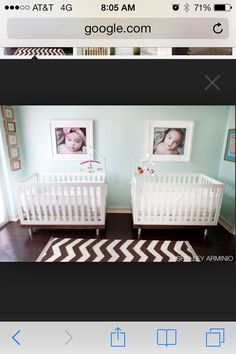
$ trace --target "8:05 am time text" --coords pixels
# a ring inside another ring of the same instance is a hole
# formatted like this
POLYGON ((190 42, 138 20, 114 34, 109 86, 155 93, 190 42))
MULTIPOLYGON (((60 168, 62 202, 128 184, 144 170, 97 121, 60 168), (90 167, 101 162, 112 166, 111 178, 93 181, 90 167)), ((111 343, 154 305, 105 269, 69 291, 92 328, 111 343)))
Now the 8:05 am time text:
POLYGON ((106 12, 119 12, 117 11, 124 12, 132 12, 136 11, 136 5, 134 4, 127 4, 110 3, 106 4, 101 4, 101 8, 100 6, 101 11, 106 12))

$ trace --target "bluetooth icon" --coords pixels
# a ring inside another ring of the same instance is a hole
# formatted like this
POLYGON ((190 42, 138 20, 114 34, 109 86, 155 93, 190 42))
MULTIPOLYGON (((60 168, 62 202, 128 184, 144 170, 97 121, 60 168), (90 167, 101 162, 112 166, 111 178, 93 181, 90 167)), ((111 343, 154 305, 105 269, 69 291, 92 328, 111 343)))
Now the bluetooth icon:
POLYGON ((191 4, 187 3, 185 4, 184 5, 184 10, 187 14, 190 10, 190 5, 191 4))

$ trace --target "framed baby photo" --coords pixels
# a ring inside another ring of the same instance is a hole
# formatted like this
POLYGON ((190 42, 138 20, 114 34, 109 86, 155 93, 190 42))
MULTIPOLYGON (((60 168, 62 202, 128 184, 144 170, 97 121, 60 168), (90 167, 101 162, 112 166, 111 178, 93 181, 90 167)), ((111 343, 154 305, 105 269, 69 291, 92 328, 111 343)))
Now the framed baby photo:
POLYGON ((50 121, 49 126, 50 137, 51 151, 52 158, 58 160, 77 160, 81 161, 89 159, 93 159, 93 120, 56 120, 54 121, 50 121))
POLYGON ((194 123, 186 121, 171 121, 167 120, 163 121, 155 121, 149 121, 149 155, 152 160, 161 161, 188 161, 190 160, 192 144, 192 139, 194 123))
POLYGON ((18 145, 18 139, 16 134, 12 133, 8 133, 7 135, 6 133, 7 145, 10 146, 18 145))
POLYGON ((21 164, 20 160, 11 160, 10 162, 11 166, 11 170, 14 171, 20 170, 21 168, 21 164))
POLYGON ((13 147, 15 146, 11 147, 8 148, 9 156, 10 159, 15 159, 19 158, 19 148, 17 147, 13 147))
POLYGON ((4 119, 9 120, 14 120, 14 111, 13 107, 9 106, 3 106, 1 108, 2 110, 2 114, 4 119))
POLYGON ((227 161, 235 162, 235 129, 229 129, 228 132, 226 144, 225 153, 224 159, 227 161))

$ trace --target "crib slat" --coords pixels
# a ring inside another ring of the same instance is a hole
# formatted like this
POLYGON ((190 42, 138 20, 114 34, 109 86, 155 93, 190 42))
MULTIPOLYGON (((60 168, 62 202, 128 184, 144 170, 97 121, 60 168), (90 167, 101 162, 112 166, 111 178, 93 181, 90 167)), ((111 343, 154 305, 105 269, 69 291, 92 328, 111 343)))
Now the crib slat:
POLYGON ((201 222, 202 218, 202 198, 204 187, 203 185, 199 185, 201 186, 196 190, 198 191, 197 196, 198 200, 197 207, 197 215, 196 222, 199 223, 201 222))
POLYGON ((139 211, 139 207, 141 207, 140 199, 139 186, 139 184, 138 186, 136 180, 133 176, 131 184, 131 188, 132 206, 133 210, 132 211, 135 225, 138 221, 140 218, 139 211))
POLYGON ((178 221, 179 223, 182 222, 183 216, 183 204, 184 192, 184 188, 182 185, 180 188, 180 199, 178 207, 178 221))
POLYGON ((26 209, 25 212, 27 221, 30 221, 30 215, 29 210, 30 212, 28 197, 28 192, 29 188, 28 186, 24 186, 24 190, 25 208, 26 209))
POLYGON ((170 211, 171 195, 171 185, 169 185, 166 193, 167 194, 166 197, 166 201, 165 199, 166 205, 166 210, 165 221, 167 225, 171 220, 170 215, 170 211))
POLYGON ((190 200, 191 205, 190 210, 190 223, 194 223, 194 218, 196 203, 196 194, 197 188, 194 186, 192 189, 191 196, 192 194, 192 204, 190 200))
POLYGON ((31 184, 28 189, 29 195, 28 194, 29 202, 29 210, 30 220, 33 221, 36 219, 35 208, 34 202, 33 199, 33 188, 31 184))
POLYGON ((98 221, 98 210, 97 205, 98 205, 97 201, 98 195, 97 197, 98 191, 96 190, 100 187, 93 186, 92 191, 92 196, 93 194, 92 201, 92 205, 94 212, 93 210, 94 216, 94 221, 98 221))
POLYGON ((68 222, 72 222, 73 221, 72 216, 72 210, 71 195, 71 188, 70 183, 67 187, 67 200, 68 216, 68 222))
POLYGON ((204 222, 208 221, 207 214, 208 209, 209 209, 208 205, 209 201, 209 194, 210 190, 209 186, 206 186, 205 189, 206 196, 204 196, 205 200, 204 198, 204 205, 203 210, 202 221, 204 222))
POLYGON ((142 181, 139 187, 139 193, 141 204, 140 202, 141 207, 141 211, 140 209, 141 215, 141 221, 142 219, 145 223, 145 206, 146 208, 145 203, 145 191, 144 184, 142 181))
POLYGON ((84 204, 85 197, 84 199, 85 193, 85 189, 84 185, 83 185, 79 187, 80 192, 81 206, 81 219, 79 219, 83 222, 85 222, 85 202, 84 204))
POLYGON ((217 187, 212 185, 212 192, 210 206, 209 204, 209 209, 208 222, 214 221, 214 217, 216 213, 216 201, 217 189, 218 189, 217 187))
MULTIPOLYGON (((79 221, 79 201, 78 190, 76 185, 74 185, 73 194, 74 192, 74 204, 73 202, 74 210, 74 221, 77 222, 79 221)), ((76 184, 76 181, 75 182, 76 184)))
POLYGON ((49 187, 49 197, 48 195, 49 203, 49 207, 51 218, 52 222, 53 221, 57 220, 55 219, 55 215, 54 198, 53 182, 53 178, 51 175, 50 180, 50 181, 48 185, 49 187))
MULTIPOLYGON (((94 221, 94 186, 90 186, 88 187, 89 189, 89 193, 90 207, 90 211, 91 221, 94 221)), ((91 182, 91 177, 90 180, 91 182)))
POLYGON ((99 220, 98 221, 105 223, 106 205, 106 197, 107 189, 106 180, 104 184, 99 185, 99 200, 98 198, 99 203, 98 212, 98 216, 99 220))
POLYGON ((179 193, 179 186, 178 188, 176 183, 175 187, 176 185, 175 190, 175 192, 172 198, 172 222, 176 222, 177 220, 176 212, 177 212, 178 195, 179 193))
POLYGON ((22 222, 24 221, 23 208, 23 197, 22 186, 19 184, 17 184, 17 188, 18 194, 17 192, 18 198, 18 202, 19 208, 18 206, 19 212, 20 221, 22 222))
POLYGON ((219 216, 220 212, 220 208, 219 206, 221 205, 223 197, 224 191, 224 185, 220 185, 219 187, 218 185, 218 192, 216 198, 217 207, 216 209, 214 222, 218 221, 219 216))
POLYGON ((42 219, 40 219, 44 222, 48 222, 49 220, 49 216, 47 210, 45 198, 46 198, 46 192, 44 186, 44 184, 40 183, 38 189, 38 194, 37 198, 39 207, 40 207, 41 215, 42 219), (41 199, 41 203, 40 201, 41 199))
POLYGON ((54 184, 53 189, 54 198, 55 212, 56 215, 55 216, 57 222, 60 222, 61 218, 60 214, 59 203, 58 199, 61 193, 60 185, 54 184))
POLYGON ((87 213, 88 221, 91 222, 91 201, 90 190, 91 186, 90 188, 88 184, 86 187, 87 191, 87 213))
POLYGON ((48 202, 49 216, 49 220, 54 221, 53 209, 52 204, 52 200, 51 189, 49 184, 47 184, 46 187, 47 192, 48 196, 48 202))
POLYGON ((147 198, 146 202, 147 201, 146 205, 147 209, 147 222, 150 222, 151 220, 152 204, 153 206, 152 195, 152 182, 147 182, 146 185, 146 192, 147 198))
POLYGON ((35 222, 40 221, 38 220, 43 220, 43 211, 41 206, 40 195, 40 185, 36 185, 36 184, 34 185, 35 191, 35 198, 34 205, 36 214, 35 218, 35 222))
POLYGON ((143 199, 144 205, 143 211, 144 219, 145 224, 147 220, 147 214, 148 212, 147 207, 148 209, 147 202, 147 197, 148 199, 147 192, 147 186, 145 181, 144 181, 143 185, 144 197, 143 199))
POLYGON ((164 198, 164 194, 163 187, 164 189, 163 185, 161 188, 160 186, 160 222, 164 221, 163 220, 164 210, 164 201, 163 196, 164 198))
POLYGON ((153 199, 154 205, 153 211, 154 215, 154 220, 158 220, 159 217, 158 212, 158 186, 155 182, 154 185, 154 189, 153 187, 154 193, 154 197, 153 195, 154 199, 153 197, 154 201, 153 199))
POLYGON ((63 221, 67 222, 66 212, 65 197, 65 188, 64 184, 62 184, 61 189, 61 209, 62 213, 63 221))
POLYGON ((184 223, 187 223, 188 219, 188 213, 190 209, 190 188, 191 184, 188 184, 186 187, 185 192, 184 190, 185 195, 184 202, 185 200, 184 207, 183 214, 184 212, 183 219, 184 223))

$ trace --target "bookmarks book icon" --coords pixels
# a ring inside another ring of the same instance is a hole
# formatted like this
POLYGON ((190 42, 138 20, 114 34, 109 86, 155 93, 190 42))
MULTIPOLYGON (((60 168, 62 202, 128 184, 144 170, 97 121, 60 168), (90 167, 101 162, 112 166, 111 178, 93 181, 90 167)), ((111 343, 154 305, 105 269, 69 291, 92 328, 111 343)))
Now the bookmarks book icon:
POLYGON ((110 337, 110 346, 113 347, 126 347, 126 333, 123 331, 118 327, 117 327, 114 332, 111 332, 110 337))
POLYGON ((206 347, 221 347, 225 342, 225 329, 223 328, 210 328, 210 330, 206 332, 206 347))
POLYGON ((175 329, 158 329, 157 332, 157 345, 162 346, 166 346, 166 347, 170 346, 174 346, 177 345, 177 330, 175 329))

